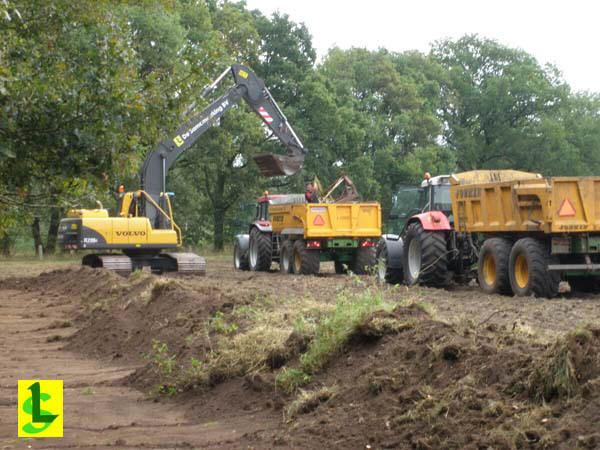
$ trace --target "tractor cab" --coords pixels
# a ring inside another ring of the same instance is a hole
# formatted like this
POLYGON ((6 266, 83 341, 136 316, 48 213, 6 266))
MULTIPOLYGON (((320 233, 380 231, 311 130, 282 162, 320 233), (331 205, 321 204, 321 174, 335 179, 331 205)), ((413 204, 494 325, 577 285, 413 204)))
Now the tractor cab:
POLYGON ((443 212, 452 222, 452 206, 450 192, 450 185, 449 176, 444 175, 432 177, 425 173, 425 178, 422 182, 420 187, 410 186, 401 186, 394 196, 393 200, 393 204, 390 215, 389 233, 397 234, 401 234, 405 227, 409 219, 415 215, 432 211, 438 211, 443 212))

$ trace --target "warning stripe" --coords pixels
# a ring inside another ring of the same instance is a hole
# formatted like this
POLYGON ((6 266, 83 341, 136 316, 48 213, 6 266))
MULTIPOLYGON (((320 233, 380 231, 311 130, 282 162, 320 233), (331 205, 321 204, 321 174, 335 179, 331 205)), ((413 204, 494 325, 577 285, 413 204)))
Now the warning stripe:
POLYGON ((263 106, 258 109, 258 112, 264 120, 268 123, 274 122, 273 121, 273 119, 263 106))

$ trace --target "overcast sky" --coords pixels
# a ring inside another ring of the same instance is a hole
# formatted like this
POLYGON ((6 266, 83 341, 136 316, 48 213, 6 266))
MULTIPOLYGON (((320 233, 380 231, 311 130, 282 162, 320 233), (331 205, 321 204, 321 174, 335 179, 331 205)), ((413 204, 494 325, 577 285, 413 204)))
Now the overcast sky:
POLYGON ((421 0, 401 1, 369 0, 365 1, 345 0, 246 0, 249 9, 260 9, 266 16, 277 10, 288 14, 293 21, 305 23, 313 37, 313 44, 319 56, 324 55, 334 45, 342 48, 365 47, 372 49, 383 47, 393 51, 417 50, 428 53, 431 43, 444 38, 456 38, 466 34, 476 33, 497 40, 507 46, 520 48, 536 57, 541 64, 552 63, 562 71, 564 78, 574 90, 600 91, 600 2, 577 0, 560 1, 552 0, 445 0, 421 0))

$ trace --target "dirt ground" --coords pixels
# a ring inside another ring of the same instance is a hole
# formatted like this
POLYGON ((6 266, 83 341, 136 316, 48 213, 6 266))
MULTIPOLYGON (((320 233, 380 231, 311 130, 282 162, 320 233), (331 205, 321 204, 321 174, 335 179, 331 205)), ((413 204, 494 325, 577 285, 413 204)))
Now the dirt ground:
POLYGON ((209 260, 207 277, 199 278, 138 274, 126 279, 102 270, 93 270, 62 262, 57 271, 41 265, 14 264, 0 276, 0 448, 62 448, 66 447, 161 448, 595 448, 600 445, 597 423, 600 416, 600 296, 566 293, 553 300, 485 295, 475 287, 454 287, 449 290, 378 286, 373 277, 337 275, 324 263, 321 275, 308 277, 267 273, 234 272, 229 261, 209 260), (366 289, 377 291, 386 302, 401 306, 373 314, 352 331, 350 340, 300 389, 290 393, 278 388, 276 380, 283 371, 300 367, 302 356, 314 335, 296 336, 296 324, 300 318, 314 328, 324 321, 340 296, 358 295, 366 289), (65 439, 16 440, 16 379, 65 379, 65 439), (251 337, 267 357, 260 357, 257 364, 243 353, 231 358, 251 337), (284 350, 270 343, 269 329, 285 343, 284 350), (193 372, 196 363, 204 368, 209 360, 211 369, 193 372))

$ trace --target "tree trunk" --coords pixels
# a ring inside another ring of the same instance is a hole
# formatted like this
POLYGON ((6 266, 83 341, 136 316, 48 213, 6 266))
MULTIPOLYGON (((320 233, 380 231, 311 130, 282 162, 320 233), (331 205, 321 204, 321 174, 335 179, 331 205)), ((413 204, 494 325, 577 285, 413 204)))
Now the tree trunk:
POLYGON ((57 238, 58 231, 60 222, 60 214, 61 212, 59 208, 52 208, 51 211, 50 220, 47 237, 47 241, 45 251, 48 254, 54 254, 56 250, 57 238))
POLYGON ((40 221, 39 217, 35 217, 31 226, 33 241, 34 239, 34 252, 37 253, 38 251, 39 246, 42 245, 41 233, 40 228, 40 221))
POLYGON ((8 257, 10 256, 10 252, 12 241, 9 234, 5 234, 0 241, 0 250, 3 256, 8 257))
POLYGON ((213 211, 214 226, 213 233, 213 242, 214 250, 217 251, 223 250, 224 244, 224 222, 226 210, 221 208, 215 208, 213 211))

